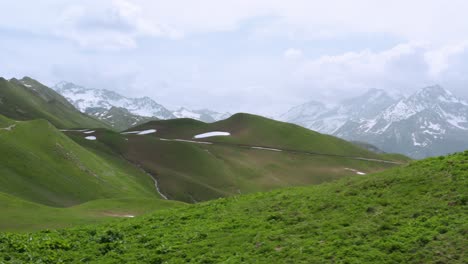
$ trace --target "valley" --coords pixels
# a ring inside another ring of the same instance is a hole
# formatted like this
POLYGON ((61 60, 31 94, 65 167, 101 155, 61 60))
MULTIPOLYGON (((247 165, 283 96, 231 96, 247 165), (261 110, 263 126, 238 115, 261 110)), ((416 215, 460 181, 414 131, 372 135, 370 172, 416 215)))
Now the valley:
POLYGON ((0 264, 408 264, 468 264, 468 22, 468 1, 295 1, 233 0, 209 1, 115 0, 35 1, 0 1, 0 256, 0 264))
POLYGON ((296 263, 309 263, 324 259, 351 262, 357 259, 373 262, 379 259, 381 263, 433 259, 444 262, 449 258, 461 264, 465 257, 462 252, 466 201, 466 152, 416 162, 403 155, 385 153, 366 143, 350 142, 296 125, 246 113, 237 113, 225 119, 208 123, 188 118, 160 120, 146 119, 133 127, 120 131, 103 121, 79 112, 60 95, 31 79, 5 81, 2 102, 15 102, 18 108, 0 111, 0 207, 0 258, 7 262, 74 262, 85 260, 90 263, 117 262, 211 262, 229 259, 234 263, 255 259, 261 262, 270 262, 277 258, 296 263), (15 98, 18 91, 26 94, 15 98), (354 254, 348 254, 351 246, 354 254), (434 251, 444 253, 435 256, 434 251))
POLYGON ((428 159, 375 174, 349 177, 330 183, 306 187, 292 188, 246 195, 239 195, 175 209, 162 210, 140 217, 103 224, 55 231, 49 230, 26 234, 0 234, 1 255, 9 261, 61 262, 72 262, 85 260, 90 263, 135 262, 151 263, 178 262, 203 262, 216 263, 226 261, 237 263, 254 261, 263 263, 274 262, 280 259, 286 262, 303 263, 325 262, 408 263, 465 263, 466 231, 467 156, 466 152, 446 157, 428 159))

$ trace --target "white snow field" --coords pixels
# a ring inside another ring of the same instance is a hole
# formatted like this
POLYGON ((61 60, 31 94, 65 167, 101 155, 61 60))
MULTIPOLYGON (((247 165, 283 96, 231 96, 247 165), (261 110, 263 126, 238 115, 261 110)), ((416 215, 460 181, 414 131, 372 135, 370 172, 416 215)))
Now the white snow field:
POLYGON ((196 135, 193 137, 197 139, 202 138, 206 138, 216 136, 228 136, 232 135, 228 132, 214 131, 213 132, 209 132, 201 134, 196 135))
POLYGON ((90 140, 96 140, 96 137, 94 136, 88 136, 86 137, 85 138, 85 139, 90 140))

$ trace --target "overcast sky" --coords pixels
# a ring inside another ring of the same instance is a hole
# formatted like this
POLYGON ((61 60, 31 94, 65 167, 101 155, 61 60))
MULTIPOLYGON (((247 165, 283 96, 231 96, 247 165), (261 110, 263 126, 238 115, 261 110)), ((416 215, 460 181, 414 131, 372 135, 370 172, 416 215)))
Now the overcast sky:
POLYGON ((343 98, 360 94, 372 87, 407 93, 428 85, 439 84, 461 97, 468 98, 468 0, 433 1, 429 0, 394 0, 390 1, 366 0, 329 0, 325 1, 301 0, 173 0, 169 1, 149 0, 43 0, 39 1, 21 0, 10 1, 0 0, 0 75, 7 78, 30 76, 48 85, 64 80, 90 87, 110 89, 128 96, 148 96, 169 107, 210 108, 214 110, 236 112, 242 111, 268 115, 282 113, 292 106, 311 100, 333 103, 343 98))

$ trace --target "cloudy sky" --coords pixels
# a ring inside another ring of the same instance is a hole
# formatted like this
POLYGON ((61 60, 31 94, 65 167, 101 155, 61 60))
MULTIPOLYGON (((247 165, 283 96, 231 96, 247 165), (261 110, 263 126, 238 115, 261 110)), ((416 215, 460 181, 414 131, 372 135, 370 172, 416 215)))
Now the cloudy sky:
POLYGON ((439 84, 461 97, 468 98, 468 0, 435 1, 429 0, 394 0, 390 1, 362 0, 333 0, 323 1, 301 0, 173 0, 169 1, 149 0, 35 0, 0 1, 0 75, 7 78, 29 76, 49 85, 64 80, 90 87, 110 89, 128 96, 150 96, 158 102, 172 108, 183 105, 192 108, 209 108, 220 111, 245 112, 273 115, 286 111, 290 107, 312 99, 332 103, 344 98, 360 94, 370 88, 381 88, 389 91, 407 93, 428 85, 439 84))

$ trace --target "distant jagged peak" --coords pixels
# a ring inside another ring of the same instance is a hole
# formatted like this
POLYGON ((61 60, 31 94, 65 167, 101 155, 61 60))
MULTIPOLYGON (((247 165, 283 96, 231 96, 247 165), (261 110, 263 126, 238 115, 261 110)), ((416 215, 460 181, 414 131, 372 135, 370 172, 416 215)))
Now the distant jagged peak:
POLYGON ((420 89, 414 93, 411 97, 418 97, 428 99, 439 99, 439 97, 444 98, 450 98, 455 96, 452 93, 441 86, 439 85, 430 85, 432 86, 427 86, 420 89))
POLYGON ((60 90, 92 90, 92 89, 84 87, 85 86, 78 85, 74 83, 65 81, 61 81, 57 83, 52 87, 55 90, 59 91, 60 90))
POLYGON ((341 103, 342 105, 360 103, 358 104, 367 103, 377 103, 383 101, 394 101, 395 99, 386 91, 382 89, 372 88, 370 88, 364 93, 360 95, 342 100, 341 103))
POLYGON ((433 105, 446 104, 459 104, 468 105, 465 101, 461 99, 456 96, 450 91, 446 89, 439 85, 430 85, 432 86, 427 86, 420 89, 414 93, 405 100, 407 103, 412 102, 416 104, 423 104, 429 106, 433 105))

